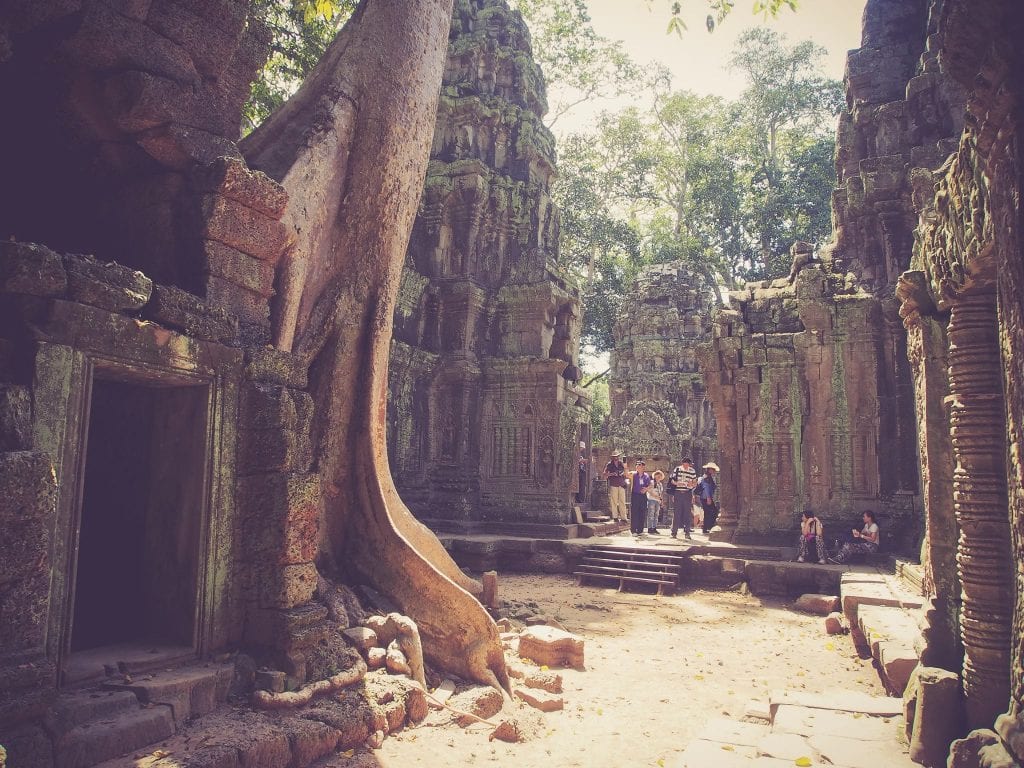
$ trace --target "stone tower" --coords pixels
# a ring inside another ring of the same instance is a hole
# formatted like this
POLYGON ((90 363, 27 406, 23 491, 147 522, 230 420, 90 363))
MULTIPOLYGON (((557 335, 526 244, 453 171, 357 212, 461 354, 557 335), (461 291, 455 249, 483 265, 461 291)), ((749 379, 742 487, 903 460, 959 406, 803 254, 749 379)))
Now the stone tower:
POLYGON ((558 263, 558 215, 548 192, 555 173, 553 137, 541 121, 546 105, 543 77, 533 60, 526 23, 502 0, 460 0, 456 5, 431 160, 421 206, 410 243, 397 306, 391 359, 388 441, 392 473, 404 499, 420 518, 438 520, 569 523, 580 440, 589 445, 586 396, 576 388, 580 319, 579 290, 558 263))
POLYGON ((699 464, 713 459, 716 444, 714 418, 703 380, 697 366, 696 347, 708 340, 714 301, 702 278, 680 262, 649 266, 640 274, 624 301, 621 314, 613 330, 615 345, 610 357, 611 369, 610 386, 611 416, 609 430, 612 446, 632 456, 643 456, 670 464, 689 454, 699 464))

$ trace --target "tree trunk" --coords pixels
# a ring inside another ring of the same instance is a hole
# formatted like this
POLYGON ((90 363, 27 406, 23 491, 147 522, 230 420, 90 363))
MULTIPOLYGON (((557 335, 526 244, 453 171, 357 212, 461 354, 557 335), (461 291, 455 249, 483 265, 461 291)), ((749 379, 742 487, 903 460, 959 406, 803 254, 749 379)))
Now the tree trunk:
POLYGON ((322 553, 355 572, 400 606, 419 626, 427 659, 447 671, 494 686, 508 686, 503 653, 495 624, 472 594, 480 585, 463 574, 431 532, 411 515, 392 483, 386 448, 387 373, 394 308, 405 254, 423 186, 434 128, 453 5, 452 0, 364 0, 296 94, 241 144, 248 163, 283 183, 290 196, 285 218, 292 235, 291 249, 279 281, 280 293, 274 316, 275 345, 302 357, 310 363, 310 384, 316 407, 317 466, 325 490, 322 553))

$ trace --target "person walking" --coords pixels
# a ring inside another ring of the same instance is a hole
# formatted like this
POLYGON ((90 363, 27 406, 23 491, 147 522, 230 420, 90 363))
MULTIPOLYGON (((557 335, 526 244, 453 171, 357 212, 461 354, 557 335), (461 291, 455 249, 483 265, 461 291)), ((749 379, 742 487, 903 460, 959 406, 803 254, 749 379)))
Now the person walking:
POLYGON ((646 511, 647 533, 657 535, 660 533, 657 527, 659 523, 659 518, 664 496, 664 480, 665 476, 663 470, 656 470, 652 475, 652 482, 647 491, 647 513, 646 511))
POLYGON ((703 466, 704 474, 699 481, 695 494, 704 513, 702 529, 702 533, 707 534, 714 528, 719 512, 714 497, 717 486, 714 477, 719 470, 718 464, 710 462, 703 466))
POLYGON ((643 536, 647 509, 647 491, 653 481, 651 476, 646 471, 646 462, 641 458, 635 465, 635 470, 632 475, 632 480, 630 506, 631 532, 636 536, 643 536))
POLYGON ((823 525, 812 511, 806 510, 802 513, 801 530, 798 545, 798 555, 797 562, 804 562, 809 556, 814 560, 822 564, 826 563, 826 550, 823 525), (808 554, 814 551, 814 555, 808 554))
POLYGON ((613 452, 604 470, 604 476, 608 483, 609 507, 609 512, 612 519, 617 522, 623 522, 626 518, 626 501, 625 497, 626 483, 626 469, 619 452, 613 452))
POLYGON ((694 496, 694 489, 697 484, 697 475, 691 459, 685 456, 680 464, 673 470, 669 480, 669 485, 673 490, 673 515, 671 531, 671 536, 676 539, 679 528, 683 527, 685 539, 691 539, 692 523, 693 516, 692 511, 694 496))

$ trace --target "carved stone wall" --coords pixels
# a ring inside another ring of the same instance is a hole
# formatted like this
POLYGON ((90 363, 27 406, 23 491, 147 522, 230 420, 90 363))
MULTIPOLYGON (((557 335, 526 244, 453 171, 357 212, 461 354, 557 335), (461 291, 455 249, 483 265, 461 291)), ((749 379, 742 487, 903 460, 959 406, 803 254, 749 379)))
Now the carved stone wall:
POLYGON ((714 299, 701 277, 679 262, 645 268, 624 299, 621 314, 613 329, 614 347, 610 357, 611 372, 609 383, 611 410, 608 432, 612 446, 631 456, 643 456, 671 464, 688 455, 699 465, 716 458, 715 422, 703 379, 697 367, 697 346, 709 340, 714 299))
POLYGON ((431 160, 420 213, 414 227, 400 289, 391 359, 388 446, 393 477, 411 509, 423 519, 551 523, 570 523, 572 497, 578 487, 577 461, 581 439, 589 444, 586 394, 576 388, 580 315, 579 291, 558 263, 558 215, 548 192, 554 173, 554 139, 541 121, 546 108, 543 78, 531 55, 529 34, 521 17, 504 3, 465 0, 456 7, 431 160))
POLYGON ((916 457, 913 376, 907 357, 906 337, 892 296, 898 276, 910 263, 916 217, 910 180, 914 167, 937 168, 951 149, 962 124, 960 86, 938 70, 934 52, 925 52, 930 15, 928 2, 891 3, 869 1, 864 15, 862 48, 849 53, 846 72, 847 106, 838 119, 836 160, 837 186, 833 196, 834 237, 807 263, 798 256, 789 279, 751 284, 731 295, 731 307, 716 318, 715 339, 702 358, 718 422, 722 469, 722 525, 748 537, 796 530, 800 509, 809 507, 842 530, 855 523, 865 508, 880 514, 883 550, 916 553, 924 532, 916 457))

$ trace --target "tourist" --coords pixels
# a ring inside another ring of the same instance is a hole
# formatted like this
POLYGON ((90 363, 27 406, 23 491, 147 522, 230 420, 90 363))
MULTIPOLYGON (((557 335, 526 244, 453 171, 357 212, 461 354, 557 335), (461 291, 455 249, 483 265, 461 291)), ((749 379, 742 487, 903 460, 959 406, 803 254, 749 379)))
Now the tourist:
POLYGON ((866 509, 863 514, 863 526, 862 530, 852 529, 853 540, 844 544, 835 558, 830 559, 831 563, 844 564, 850 557, 856 554, 872 554, 878 552, 879 536, 879 529, 875 512, 866 509))
POLYGON ((697 476, 691 459, 687 457, 682 459, 681 464, 674 469, 669 480, 669 487, 673 489, 673 518, 671 530, 671 536, 675 539, 681 525, 686 539, 692 539, 691 535, 693 515, 692 511, 694 498, 693 491, 697 484, 697 476))
POLYGON ((656 470, 652 476, 652 482, 647 491, 647 533, 652 534, 659 535, 657 527, 659 523, 659 517, 664 495, 664 480, 665 476, 663 470, 656 470))
POLYGON ((719 470, 718 465, 712 462, 703 465, 704 473, 698 484, 695 495, 703 511, 702 532, 706 535, 714 528, 719 512, 713 497, 717 487, 714 477, 719 470))
POLYGON ((823 525, 812 511, 806 510, 802 513, 801 532, 798 545, 799 549, 797 562, 805 562, 809 552, 814 551, 817 562, 822 564, 826 563, 826 551, 823 525))
POLYGON ((632 475, 630 508, 631 532, 637 536, 643 535, 647 508, 647 491, 653 481, 651 476, 646 471, 646 462, 640 458, 635 465, 635 470, 632 475))
POLYGON ((608 483, 609 509, 611 518, 618 523, 626 520, 626 501, 625 497, 626 479, 626 469, 619 452, 613 452, 604 471, 604 476, 608 483))

